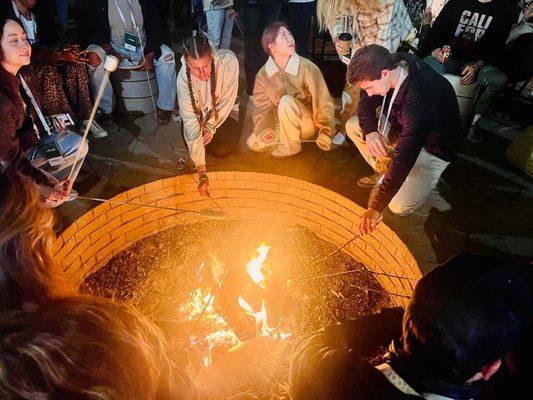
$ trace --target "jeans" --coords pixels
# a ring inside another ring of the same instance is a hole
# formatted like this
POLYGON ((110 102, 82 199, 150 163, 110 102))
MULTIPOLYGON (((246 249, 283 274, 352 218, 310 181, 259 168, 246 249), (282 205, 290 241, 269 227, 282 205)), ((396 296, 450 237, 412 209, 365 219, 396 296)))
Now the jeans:
MULTIPOLYGON (((507 82, 507 76, 497 68, 491 65, 485 65, 480 70, 477 77, 477 83, 485 88, 485 89, 477 100, 474 111, 474 113, 484 116, 488 115, 489 108, 492 101, 495 97, 502 93, 507 82)), ((438 61, 435 57, 430 55, 423 60, 431 66, 434 70, 440 74, 448 73, 452 73, 451 71, 447 71, 444 65, 438 61)))
MULTIPOLYGON (((422 205, 432 190, 436 185, 441 175, 449 164, 449 162, 443 160, 422 149, 413 167, 397 193, 392 199, 388 206, 393 213, 400 215, 409 215, 422 205)), ((368 154, 366 143, 363 138, 362 131, 359 125, 358 117, 354 116, 347 121, 346 126, 346 133, 354 143, 365 160, 376 171, 377 169, 381 173, 387 173, 379 167, 385 165, 390 165, 390 158, 386 157, 378 159, 368 154)))
MULTIPOLYGON (((162 44, 160 57, 154 60, 154 65, 159 92, 159 96, 157 100, 157 107, 162 110, 173 111, 176 99, 176 84, 175 53, 167 46, 162 44)), ((88 66, 88 70, 90 78, 90 84, 92 92, 95 97, 104 78, 105 74, 104 62, 106 54, 104 50, 98 45, 89 45, 87 50, 97 53, 102 61, 97 67, 88 66)), ((99 108, 105 113, 110 114, 113 110, 113 90, 110 82, 107 83, 99 108)), ((132 52, 125 49, 120 46, 112 46, 120 54, 129 57, 132 61, 137 62, 142 58, 140 46, 138 52, 132 52)), ((121 65, 125 65, 126 61, 122 60, 121 65)))
POLYGON ((65 163, 57 167, 53 167, 47 166, 46 158, 36 146, 31 147, 25 156, 32 164, 35 168, 39 168, 50 174, 59 181, 66 179, 70 173, 75 157, 76 153, 80 147, 82 148, 78 161, 76 162, 72 176, 72 180, 75 180, 80 170, 84 160, 88 152, 88 145, 86 141, 82 144, 82 137, 70 130, 66 135, 54 133, 47 139, 51 141, 55 140, 60 151, 65 160, 65 163))
POLYGON ((231 41, 233 26, 235 18, 235 12, 230 8, 223 9, 211 10, 205 12, 208 30, 208 38, 216 49, 229 49, 231 41))
POLYGON ((311 19, 316 9, 316 2, 314 1, 304 3, 289 3, 288 8, 289 13, 288 18, 288 26, 295 40, 297 53, 305 58, 309 58, 310 55, 308 46, 309 44, 309 38, 311 22, 311 19))
POLYGON ((245 48, 244 65, 247 83, 247 94, 252 95, 257 73, 267 60, 267 55, 265 54, 261 45, 261 39, 264 29, 269 25, 278 19, 281 9, 281 1, 273 4, 249 4, 244 7, 243 21, 244 27, 244 42, 245 48))

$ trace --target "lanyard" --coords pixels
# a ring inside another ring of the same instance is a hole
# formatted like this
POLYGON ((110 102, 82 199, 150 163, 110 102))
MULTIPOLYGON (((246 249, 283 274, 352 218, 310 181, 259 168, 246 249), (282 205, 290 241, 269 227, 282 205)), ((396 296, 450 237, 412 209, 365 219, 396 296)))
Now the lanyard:
MULTIPOLYGON (((20 76, 20 80, 24 89, 32 104, 39 118, 44 129, 50 137, 51 133, 52 135, 50 128, 47 123, 43 115, 41 110, 36 101, 31 91, 26 82, 22 76, 20 76)), ((38 132, 37 131, 37 136, 39 136, 38 132)))
MULTIPOLYGON (((113 2, 121 19, 122 20, 126 30, 126 32, 128 28, 126 20, 122 11, 118 5, 116 0, 113 0, 113 2)), ((131 0, 127 0, 130 6, 130 16, 133 26, 137 32, 139 31, 133 12, 133 6, 131 0)))
POLYGON ((387 114, 384 122, 382 127, 382 122, 385 105, 387 95, 384 96, 378 122, 378 130, 383 136, 388 137, 387 126, 394 101, 404 80, 405 76, 405 71, 403 67, 400 67, 400 75, 396 86, 391 97, 387 114))

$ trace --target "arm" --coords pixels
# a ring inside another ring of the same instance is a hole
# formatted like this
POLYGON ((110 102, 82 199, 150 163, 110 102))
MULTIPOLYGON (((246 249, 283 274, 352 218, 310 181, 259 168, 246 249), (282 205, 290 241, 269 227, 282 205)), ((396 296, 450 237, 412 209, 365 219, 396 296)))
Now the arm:
POLYGON ((312 67, 306 77, 306 84, 311 95, 313 114, 318 132, 318 136, 322 134, 331 137, 333 136, 335 120, 333 99, 332 98, 326 83, 320 70, 313 64, 311 64, 312 67))
POLYGON ((398 191, 410 172, 416 161, 430 132, 430 123, 428 115, 431 111, 427 109, 427 104, 421 96, 414 94, 411 99, 407 99, 407 104, 403 107, 402 111, 404 122, 402 130, 399 136, 399 140, 394 152, 391 165, 374 199, 370 204, 370 208, 381 213, 398 191))
POLYGON ((260 70, 256 77, 254 88, 253 99, 254 106, 253 113, 253 129, 255 134, 260 134, 268 129, 275 129, 275 116, 276 106, 274 105, 269 97, 266 89, 269 84, 267 78, 263 77, 260 70))
POLYGON ((218 97, 216 107, 218 111, 218 122, 215 118, 214 112, 206 122, 205 125, 206 130, 213 134, 215 133, 217 127, 228 118, 235 104, 236 97, 237 97, 239 77, 239 66, 237 58, 233 53, 228 51, 229 52, 225 54, 218 60, 222 65, 216 70, 217 74, 216 78, 217 82, 217 87, 220 87, 220 91, 216 93, 218 97))
POLYGON ((454 0, 450 0, 443 8, 435 20, 432 26, 425 35, 419 46, 418 56, 423 58, 431 54, 436 49, 446 44, 450 45, 453 38, 453 31, 457 25, 457 21, 454 21, 454 13, 456 6, 454 0))
POLYGON ((188 147, 191 158, 197 167, 205 165, 205 151, 201 129, 196 116, 193 110, 186 77, 185 67, 182 67, 177 80, 177 87, 179 110, 184 126, 184 137, 188 147))
POLYGON ((383 97, 379 96, 375 96, 369 97, 365 91, 361 89, 360 100, 357 112, 360 126, 363 132, 364 137, 369 133, 378 131, 378 119, 376 115, 377 109, 382 103, 383 97))

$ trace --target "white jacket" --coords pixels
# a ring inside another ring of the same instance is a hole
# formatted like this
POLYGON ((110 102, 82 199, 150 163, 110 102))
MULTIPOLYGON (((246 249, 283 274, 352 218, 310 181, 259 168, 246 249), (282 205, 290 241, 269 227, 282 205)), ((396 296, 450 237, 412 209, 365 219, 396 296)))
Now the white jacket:
MULTIPOLYGON (((208 116, 204 127, 210 132, 216 135, 216 129, 227 119, 235 104, 238 89, 239 75, 239 68, 238 61, 234 53, 229 50, 213 50, 214 61, 216 74, 216 90, 217 102, 216 106, 219 118, 216 122, 212 102, 210 79, 206 82, 200 80, 191 75, 192 88, 197 107, 204 117, 208 116)), ((192 159, 196 166, 205 165, 205 149, 203 143, 202 133, 192 106, 187 80, 185 58, 181 57, 182 66, 177 78, 177 88, 179 112, 184 124, 184 136, 192 159)))

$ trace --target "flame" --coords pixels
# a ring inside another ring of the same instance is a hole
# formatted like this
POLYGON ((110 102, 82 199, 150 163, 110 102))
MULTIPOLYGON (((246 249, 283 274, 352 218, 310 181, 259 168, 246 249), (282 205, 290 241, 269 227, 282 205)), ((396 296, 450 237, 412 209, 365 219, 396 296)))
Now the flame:
POLYGON ((266 304, 263 299, 262 302, 261 310, 257 312, 253 310, 252 306, 242 297, 238 297, 238 303, 245 312, 249 315, 255 319, 257 335, 264 336, 269 336, 271 332, 276 328, 269 327, 267 320, 267 315, 266 304))
POLYGON ((270 249, 270 246, 263 243, 256 249, 257 256, 251 260, 247 265, 247 272, 254 282, 264 288, 264 283, 265 277, 262 270, 270 249))

